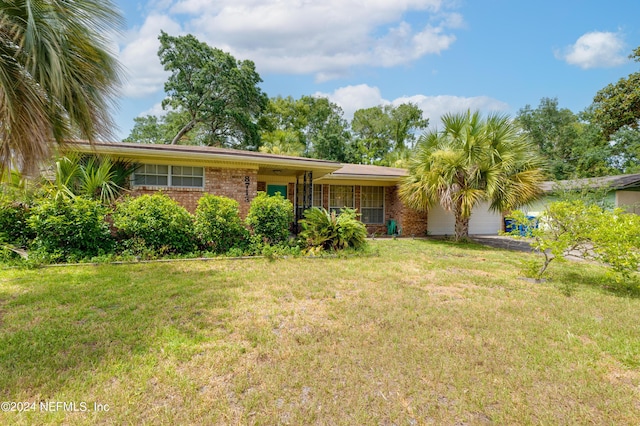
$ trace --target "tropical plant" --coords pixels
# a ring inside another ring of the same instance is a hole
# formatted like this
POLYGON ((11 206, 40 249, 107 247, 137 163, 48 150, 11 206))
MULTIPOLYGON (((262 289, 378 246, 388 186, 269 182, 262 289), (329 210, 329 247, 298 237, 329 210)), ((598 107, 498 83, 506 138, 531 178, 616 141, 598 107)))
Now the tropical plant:
POLYGON ((240 217, 239 210, 239 203, 235 200, 221 196, 216 196, 212 194, 206 194, 199 199, 195 215, 195 229, 203 246, 207 249, 217 253, 225 253, 234 248, 238 248, 248 237, 248 231, 244 226, 240 217))
POLYGON ((415 155, 410 165, 409 175, 400 187, 400 197, 406 205, 418 210, 424 210, 439 203, 445 210, 453 212, 455 219, 455 240, 468 239, 469 221, 473 208, 482 201, 489 201, 491 210, 502 212, 508 211, 533 200, 542 193, 540 185, 544 180, 543 161, 536 149, 518 130, 508 116, 493 114, 483 119, 479 112, 447 114, 442 117, 443 129, 429 131, 420 138, 415 155))
POLYGON ((108 110, 119 81, 120 67, 109 48, 110 41, 105 35, 118 30, 123 24, 122 18, 111 0, 54 1, 50 0, 14 0, 0 3, 0 51, 2 58, 0 68, 0 170, 14 165, 23 170, 36 171, 41 162, 49 158, 55 143, 62 144, 66 138, 83 138, 93 141, 99 136, 109 136, 113 128, 108 110))
POLYGON ((315 207, 304 211, 304 219, 299 221, 302 228, 300 237, 311 248, 319 247, 325 250, 336 250, 348 248, 359 249, 366 245, 366 241, 367 231, 365 225, 357 219, 357 214, 354 209, 344 208, 337 215, 335 211, 330 213, 325 209, 315 207))
POLYGON ((128 178, 135 169, 135 164, 127 161, 119 160, 113 160, 107 157, 100 157, 93 155, 83 155, 75 153, 70 153, 60 158, 55 161, 55 178, 45 186, 53 198, 68 198, 81 195, 91 199, 95 199, 105 204, 112 204, 121 194, 125 189, 128 178))
POLYGON ((252 202, 246 219, 246 223, 257 237, 268 244, 276 244, 287 241, 289 235, 289 229, 290 225, 293 220, 293 207, 292 203, 281 195, 270 196, 263 192, 259 192, 252 202))
POLYGON ((190 253, 196 248, 196 237, 194 229, 193 217, 187 210, 165 194, 158 193, 153 195, 144 195, 137 197, 128 197, 117 205, 112 217, 119 239, 133 241, 136 245, 140 243, 146 248, 163 253, 190 253))
POLYGON ((303 156, 306 147, 299 141, 295 131, 289 130, 281 130, 279 129, 262 135, 262 145, 259 149, 259 152, 283 155, 298 156, 303 156))

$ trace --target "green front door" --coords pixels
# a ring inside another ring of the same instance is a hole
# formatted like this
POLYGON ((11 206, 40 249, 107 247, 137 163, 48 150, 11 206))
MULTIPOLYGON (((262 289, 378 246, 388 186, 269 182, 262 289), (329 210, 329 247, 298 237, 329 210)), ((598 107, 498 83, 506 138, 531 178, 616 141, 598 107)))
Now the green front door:
POLYGON ((287 198, 287 185, 267 185, 267 193, 269 196, 273 196, 277 194, 275 193, 279 193, 285 198, 287 198))

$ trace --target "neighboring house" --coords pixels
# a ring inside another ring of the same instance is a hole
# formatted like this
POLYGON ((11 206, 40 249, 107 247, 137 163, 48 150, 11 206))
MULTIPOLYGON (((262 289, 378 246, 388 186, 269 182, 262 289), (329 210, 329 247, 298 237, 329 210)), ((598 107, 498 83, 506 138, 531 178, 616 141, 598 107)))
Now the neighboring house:
MULTIPOLYGON (((386 234, 389 221, 394 221, 403 236, 454 235, 454 215, 438 206, 432 207, 427 214, 406 207, 399 199, 398 186, 407 174, 407 170, 390 167, 336 163, 332 161, 211 147, 194 146, 121 143, 73 143, 70 148, 82 152, 99 154, 134 162, 140 165, 131 179, 131 194, 136 195, 149 194, 160 190, 192 212, 196 209, 199 198, 205 193, 225 196, 239 201, 241 216, 246 216, 251 202, 259 190, 271 194, 280 193, 292 202, 297 220, 302 218, 302 211, 315 205, 334 212, 346 206, 358 210, 369 233, 386 234)), ((543 189, 547 195, 523 209, 531 214, 540 213, 547 204, 555 200, 552 193, 556 184, 566 188, 608 188, 607 199, 613 205, 627 208, 631 212, 640 213, 640 174, 544 183, 543 189)), ((490 211, 486 201, 474 207, 470 221, 470 234, 497 235, 504 227, 504 215, 490 211)))
POLYGON ((280 193, 293 203, 297 219, 301 219, 303 210, 316 205, 332 211, 345 207, 353 208, 359 211, 369 233, 385 234, 388 223, 393 220, 403 235, 424 236, 427 228, 427 215, 408 208, 398 198, 398 185, 406 174, 406 170, 377 166, 342 164, 330 161, 210 147, 193 146, 120 143, 89 143, 80 142, 70 145, 70 149, 81 152, 98 154, 134 162, 140 165, 131 177, 131 194, 136 195, 149 194, 160 190, 177 201, 191 212, 195 211, 199 199, 205 192, 228 197, 238 201, 242 217, 247 215, 251 202, 259 190, 271 194, 280 193))
POLYGON ((640 174, 628 174, 620 175, 570 180, 555 182, 544 182, 543 189, 546 195, 535 203, 528 207, 527 211, 532 214, 536 214, 544 209, 549 203, 558 200, 553 194, 557 189, 561 189, 569 190, 573 189, 578 190, 588 188, 605 192, 605 202, 610 206, 623 208, 632 213, 640 214, 640 174))

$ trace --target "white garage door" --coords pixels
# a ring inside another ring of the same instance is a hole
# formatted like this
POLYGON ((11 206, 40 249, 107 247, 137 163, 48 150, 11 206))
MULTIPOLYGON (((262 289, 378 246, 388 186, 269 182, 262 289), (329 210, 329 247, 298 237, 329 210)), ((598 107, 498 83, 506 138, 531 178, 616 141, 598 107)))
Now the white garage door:
MULTIPOLYGON (((473 209, 469 225, 469 233, 480 235, 496 235, 502 228, 502 215, 489 210, 489 203, 483 202, 473 209)), ((452 212, 448 212, 439 206, 435 206, 428 211, 428 230, 431 235, 454 235, 455 231, 455 220, 452 212)))

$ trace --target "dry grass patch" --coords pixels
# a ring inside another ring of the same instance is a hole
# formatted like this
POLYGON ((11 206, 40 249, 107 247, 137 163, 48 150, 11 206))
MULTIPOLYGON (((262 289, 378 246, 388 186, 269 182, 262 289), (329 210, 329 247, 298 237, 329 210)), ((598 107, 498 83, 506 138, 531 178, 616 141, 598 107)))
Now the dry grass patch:
POLYGON ((572 424, 634 424, 639 422, 640 330, 636 322, 640 300, 604 292, 593 284, 606 277, 597 265, 565 264, 548 284, 533 284, 518 279, 518 266, 524 254, 424 240, 373 241, 378 257, 228 261, 73 268, 41 271, 2 271, 0 290, 0 399, 11 401, 83 401, 110 404, 107 412, 56 412, 0 413, 0 424, 62 423, 73 424, 572 424), (562 288, 573 285, 572 297, 563 296, 562 288))

